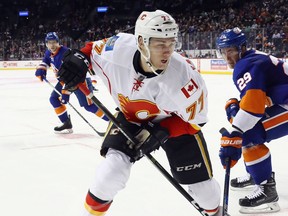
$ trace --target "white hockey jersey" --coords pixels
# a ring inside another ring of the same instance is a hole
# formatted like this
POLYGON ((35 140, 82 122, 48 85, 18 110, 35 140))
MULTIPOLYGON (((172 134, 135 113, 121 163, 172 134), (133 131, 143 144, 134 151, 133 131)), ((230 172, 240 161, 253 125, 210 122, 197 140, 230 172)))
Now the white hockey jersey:
POLYGON ((167 68, 162 75, 155 76, 150 78, 136 71, 133 61, 137 48, 135 35, 130 34, 120 33, 110 38, 93 42, 90 56, 92 67, 97 76, 101 78, 108 89, 114 100, 117 105, 129 121, 137 123, 148 121, 157 122, 162 119, 168 117, 173 113, 181 117, 185 121, 197 125, 207 122, 207 89, 204 81, 201 76, 197 71, 192 69, 194 67, 179 54, 174 52, 167 68))

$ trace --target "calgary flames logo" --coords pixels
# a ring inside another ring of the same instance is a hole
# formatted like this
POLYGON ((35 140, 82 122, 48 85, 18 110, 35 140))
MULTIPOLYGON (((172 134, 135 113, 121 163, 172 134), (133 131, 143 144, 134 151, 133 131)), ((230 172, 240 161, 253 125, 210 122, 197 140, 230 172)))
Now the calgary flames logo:
POLYGON ((127 121, 137 122, 150 121, 156 117, 156 115, 160 113, 160 111, 155 103, 150 102, 152 101, 144 100, 131 100, 127 97, 121 94, 118 95, 118 101, 119 99, 121 109, 126 117, 127 121))

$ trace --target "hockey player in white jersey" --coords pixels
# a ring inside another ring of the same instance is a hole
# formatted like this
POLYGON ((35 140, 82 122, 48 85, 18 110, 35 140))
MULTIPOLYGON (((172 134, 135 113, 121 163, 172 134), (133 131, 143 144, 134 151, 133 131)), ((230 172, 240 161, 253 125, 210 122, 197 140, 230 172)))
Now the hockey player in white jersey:
MULTIPOLYGON (((108 128, 107 134, 102 144, 101 153, 105 158, 99 166, 95 177, 86 198, 83 216, 104 215, 108 210, 117 193, 125 187, 133 164, 142 157, 140 151, 145 154, 149 153, 161 147, 165 150, 170 166, 172 175, 179 183, 187 186, 188 192, 203 209, 210 215, 219 214, 220 192, 219 184, 213 177, 212 167, 207 147, 201 128, 207 121, 207 91, 205 83, 201 76, 187 60, 174 51, 178 33, 178 26, 173 18, 164 11, 158 10, 151 12, 143 11, 136 21, 135 34, 120 33, 110 38, 88 43, 81 51, 91 63, 93 70, 103 81, 119 109, 116 118, 125 128, 139 140, 139 145, 133 146, 114 124, 108 128)), ((86 71, 78 63, 77 55, 82 53, 71 49, 63 59, 63 63, 59 73, 60 79, 65 82, 67 87, 74 87, 82 81, 86 71)))

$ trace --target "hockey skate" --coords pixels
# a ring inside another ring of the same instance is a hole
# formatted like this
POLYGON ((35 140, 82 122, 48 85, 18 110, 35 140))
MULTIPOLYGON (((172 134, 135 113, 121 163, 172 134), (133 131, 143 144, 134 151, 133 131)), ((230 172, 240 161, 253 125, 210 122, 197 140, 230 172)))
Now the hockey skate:
POLYGON ((68 134, 73 133, 71 119, 70 120, 70 116, 69 114, 68 118, 62 125, 54 127, 54 132, 60 134, 68 134))
POLYGON ((256 185, 252 194, 247 196, 246 197, 239 200, 239 205, 241 206, 240 213, 246 214, 259 213, 267 213, 276 212, 280 210, 280 208, 277 202, 279 199, 276 189, 276 183, 274 177, 274 173, 272 173, 271 178, 263 183, 259 185, 256 185))
POLYGON ((238 191, 239 190, 249 190, 253 189, 253 188, 255 184, 250 174, 248 172, 245 176, 239 177, 232 179, 230 183, 231 189, 232 190, 238 191))

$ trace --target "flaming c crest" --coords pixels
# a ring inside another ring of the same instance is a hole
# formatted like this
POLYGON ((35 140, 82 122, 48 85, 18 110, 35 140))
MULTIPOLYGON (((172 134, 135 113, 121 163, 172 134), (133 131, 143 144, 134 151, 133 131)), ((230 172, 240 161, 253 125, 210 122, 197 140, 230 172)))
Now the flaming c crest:
POLYGON ((137 122, 149 121, 153 119, 156 115, 160 113, 160 111, 155 103, 150 102, 152 101, 144 100, 131 100, 127 97, 121 94, 118 94, 118 101, 119 99, 121 109, 126 117, 126 119, 130 121, 137 122))

